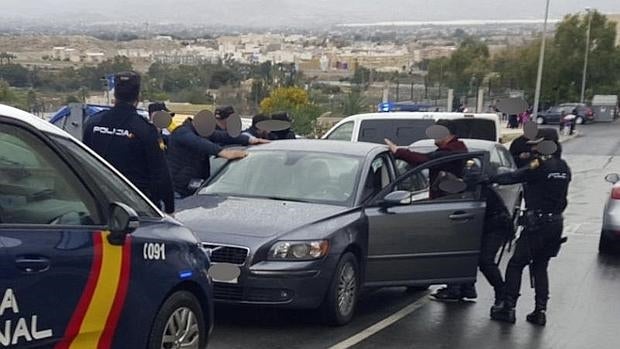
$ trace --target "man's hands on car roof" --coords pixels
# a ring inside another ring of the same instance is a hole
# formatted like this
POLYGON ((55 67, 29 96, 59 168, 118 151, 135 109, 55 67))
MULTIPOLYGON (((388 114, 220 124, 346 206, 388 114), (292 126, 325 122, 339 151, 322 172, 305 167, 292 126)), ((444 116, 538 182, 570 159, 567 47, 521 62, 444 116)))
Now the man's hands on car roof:
POLYGON ((217 156, 228 160, 233 160, 245 158, 248 154, 247 151, 243 150, 235 149, 224 149, 218 153, 217 156))

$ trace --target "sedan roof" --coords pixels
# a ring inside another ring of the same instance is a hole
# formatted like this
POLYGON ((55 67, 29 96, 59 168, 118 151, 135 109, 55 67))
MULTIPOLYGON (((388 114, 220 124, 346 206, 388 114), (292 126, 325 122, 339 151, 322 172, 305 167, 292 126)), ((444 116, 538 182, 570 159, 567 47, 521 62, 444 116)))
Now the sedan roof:
POLYGON ((364 157, 373 152, 387 150, 387 146, 379 144, 360 142, 338 141, 330 140, 308 139, 297 139, 295 140, 282 140, 274 141, 268 144, 252 147, 253 150, 277 150, 300 151, 340 154, 360 157, 364 157))

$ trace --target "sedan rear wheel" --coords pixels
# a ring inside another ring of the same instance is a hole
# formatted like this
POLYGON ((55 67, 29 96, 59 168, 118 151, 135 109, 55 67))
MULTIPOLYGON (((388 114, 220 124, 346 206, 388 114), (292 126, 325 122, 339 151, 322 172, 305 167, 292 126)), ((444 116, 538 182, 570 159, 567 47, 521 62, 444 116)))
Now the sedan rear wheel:
POLYGON ((321 312, 326 323, 339 326, 347 323, 352 319, 357 303, 360 285, 359 278, 359 270, 357 260, 351 252, 346 252, 341 258, 333 277, 325 299, 321 307, 321 312))
POLYGON ((200 349, 205 347, 207 334, 202 309, 199 302, 193 294, 185 291, 181 291, 173 294, 164 303, 157 314, 149 340, 149 349, 200 349))
POLYGON ((539 116, 540 117, 537 117, 536 121, 538 125, 543 125, 545 123, 545 119, 544 118, 539 116))
POLYGON ((610 254, 614 252, 614 248, 613 241, 610 240, 604 233, 605 232, 601 232, 601 234, 599 242, 599 253, 602 254, 610 254))

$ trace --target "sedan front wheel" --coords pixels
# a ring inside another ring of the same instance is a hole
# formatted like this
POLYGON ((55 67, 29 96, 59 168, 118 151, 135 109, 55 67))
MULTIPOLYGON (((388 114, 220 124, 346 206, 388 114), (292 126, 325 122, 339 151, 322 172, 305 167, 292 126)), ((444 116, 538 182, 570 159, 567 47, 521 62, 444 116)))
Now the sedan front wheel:
POLYGON ((359 278, 359 269, 356 257, 352 253, 348 252, 341 257, 327 292, 326 297, 321 306, 321 311, 325 322, 331 325, 341 326, 347 324, 352 319, 357 303, 360 285, 359 278))

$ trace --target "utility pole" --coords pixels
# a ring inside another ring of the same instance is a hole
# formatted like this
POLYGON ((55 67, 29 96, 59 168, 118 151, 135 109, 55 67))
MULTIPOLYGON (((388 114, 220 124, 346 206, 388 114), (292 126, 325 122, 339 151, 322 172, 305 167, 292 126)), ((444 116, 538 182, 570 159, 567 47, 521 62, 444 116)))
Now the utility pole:
POLYGON ((582 78, 582 82, 580 100, 581 103, 584 103, 585 98, 585 94, 586 80, 588 62, 590 46, 590 41, 591 23, 592 15, 591 10, 589 7, 585 9, 588 16, 588 21, 586 37, 586 47, 585 51, 584 64, 582 78))
POLYGON ((542 78, 546 40, 547 26, 549 10, 550 0, 547 0, 546 3, 545 18, 543 26, 541 45, 540 51, 538 68, 536 85, 535 96, 532 119, 535 120, 537 119, 540 97, 542 78))

